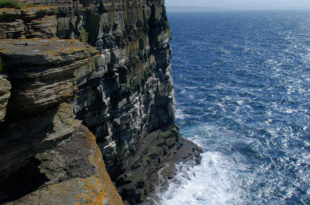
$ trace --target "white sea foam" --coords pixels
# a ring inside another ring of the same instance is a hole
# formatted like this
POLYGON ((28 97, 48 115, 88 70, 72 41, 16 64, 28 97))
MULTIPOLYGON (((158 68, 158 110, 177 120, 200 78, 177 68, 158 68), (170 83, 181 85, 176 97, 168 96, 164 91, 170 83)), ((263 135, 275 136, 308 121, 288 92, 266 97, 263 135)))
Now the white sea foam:
MULTIPOLYGON (((240 179, 240 171, 244 171, 249 170, 247 166, 235 160, 237 157, 233 158, 222 153, 221 152, 212 150, 212 144, 217 146, 219 142, 224 142, 224 138, 230 136, 234 136, 234 132, 229 131, 224 128, 207 125, 203 125, 184 132, 185 135, 190 135, 192 140, 201 147, 205 147, 208 143, 210 150, 205 151, 202 155, 202 160, 200 165, 192 167, 182 164, 177 165, 178 172, 174 179, 170 180, 168 190, 163 193, 157 193, 161 200, 157 204, 164 205, 223 205, 234 204, 238 205, 245 204, 246 194, 240 183, 244 183, 244 179, 240 179)), ((251 182, 250 177, 247 181, 251 182)))
POLYGON ((181 92, 180 93, 184 95, 185 93, 186 95, 186 89, 181 89, 181 92))
POLYGON ((187 118, 185 117, 188 115, 184 114, 183 110, 179 109, 176 109, 175 115, 176 119, 182 119, 187 118))
POLYGON ((170 182, 168 190, 161 195, 161 200, 159 204, 166 205, 184 205, 188 204, 195 205, 203 205, 207 204, 211 205, 230 204, 244 204, 243 197, 245 194, 243 190, 239 188, 237 175, 235 171, 237 164, 219 152, 206 152, 202 154, 202 164, 191 169, 182 164, 177 165, 178 171, 177 176, 170 182))
POLYGON ((289 108, 284 111, 289 114, 290 114, 296 111, 294 110, 289 108))
POLYGON ((240 106, 244 104, 244 100, 237 100, 238 105, 240 105, 240 106))

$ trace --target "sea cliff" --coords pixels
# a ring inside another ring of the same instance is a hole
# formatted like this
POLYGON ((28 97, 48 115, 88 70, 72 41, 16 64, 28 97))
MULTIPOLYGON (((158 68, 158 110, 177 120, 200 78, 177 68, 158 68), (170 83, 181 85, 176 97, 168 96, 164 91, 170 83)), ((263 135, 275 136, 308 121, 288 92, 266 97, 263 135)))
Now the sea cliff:
POLYGON ((169 43, 171 35, 163 0, 135 0, 129 1, 101 0, 22 0, 13 8, 0 8, 0 73, 0 202, 10 204, 120 204, 124 202, 129 204, 148 203, 147 196, 151 196, 159 182, 159 170, 164 181, 174 175, 176 162, 187 160, 193 164, 200 162, 200 148, 188 141, 181 138, 178 128, 174 122, 174 97, 171 70, 171 51, 169 43))

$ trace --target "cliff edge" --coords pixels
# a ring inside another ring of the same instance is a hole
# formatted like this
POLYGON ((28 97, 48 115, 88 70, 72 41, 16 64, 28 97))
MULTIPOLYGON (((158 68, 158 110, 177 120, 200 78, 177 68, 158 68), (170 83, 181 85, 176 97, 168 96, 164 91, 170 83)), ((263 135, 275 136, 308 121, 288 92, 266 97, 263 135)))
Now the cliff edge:
POLYGON ((11 204, 122 204, 122 199, 129 204, 147 203, 147 198, 159 184, 158 173, 160 169, 164 180, 172 177, 175 172, 174 163, 188 159, 192 164, 199 163, 201 148, 181 138, 178 128, 174 123, 174 97, 171 70, 171 51, 169 43, 171 35, 163 0, 134 0, 130 1, 100 0, 23 0, 17 2, 13 8, 0 8, 0 40, 0 96, 0 202, 11 204), (116 185, 116 191, 110 179, 116 185))

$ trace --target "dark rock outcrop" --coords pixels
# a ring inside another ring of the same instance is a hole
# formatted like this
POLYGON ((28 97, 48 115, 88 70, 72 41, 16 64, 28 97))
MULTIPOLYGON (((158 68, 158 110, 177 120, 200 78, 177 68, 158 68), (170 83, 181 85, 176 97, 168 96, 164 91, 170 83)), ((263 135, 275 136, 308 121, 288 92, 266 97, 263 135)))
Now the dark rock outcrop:
MULTIPOLYGON (((181 138, 178 128, 174 123, 174 97, 171 70, 171 51, 169 43, 171 36, 163 0, 135 0, 131 1, 99 0, 22 0, 21 9, 0 9, 0 39, 0 55, 5 63, 4 70, 12 86, 8 106, 0 100, 0 113, 7 110, 5 121, 0 126, 0 185, 0 201, 16 201, 11 203, 24 203, 39 196, 43 204, 59 203, 70 204, 77 202, 76 194, 83 193, 78 199, 82 204, 97 197, 112 198, 109 203, 121 204, 120 199, 114 192, 108 177, 102 178, 105 169, 101 162, 94 163, 90 158, 95 149, 98 156, 102 154, 109 173, 123 199, 132 205, 145 201, 147 195, 151 194, 159 183, 158 174, 160 169, 164 180, 172 177, 175 171, 174 163, 190 159, 193 165, 199 162, 200 148, 181 138), (17 190, 18 181, 12 179, 26 170, 30 171, 19 180, 23 185, 17 190), (101 153, 97 153, 97 145, 85 143, 93 138, 87 128, 94 134, 101 153), (84 188, 94 187, 86 184, 90 181, 96 187, 101 187, 105 194, 98 189, 91 191, 84 188), (58 196, 62 193, 57 189, 63 190, 69 198, 58 196), (30 179, 36 183, 28 183, 30 179), (67 193, 75 187, 74 191, 67 193)), ((0 90, 0 98, 3 89, 8 97, 8 87, 0 90)))

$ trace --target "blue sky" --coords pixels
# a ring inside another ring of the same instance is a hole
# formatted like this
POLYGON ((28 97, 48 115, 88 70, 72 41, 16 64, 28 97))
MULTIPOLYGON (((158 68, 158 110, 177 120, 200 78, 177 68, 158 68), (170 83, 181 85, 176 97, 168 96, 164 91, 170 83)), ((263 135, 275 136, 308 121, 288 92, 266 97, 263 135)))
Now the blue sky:
POLYGON ((166 3, 167 7, 208 7, 224 9, 310 9, 310 0, 166 0, 166 3))

